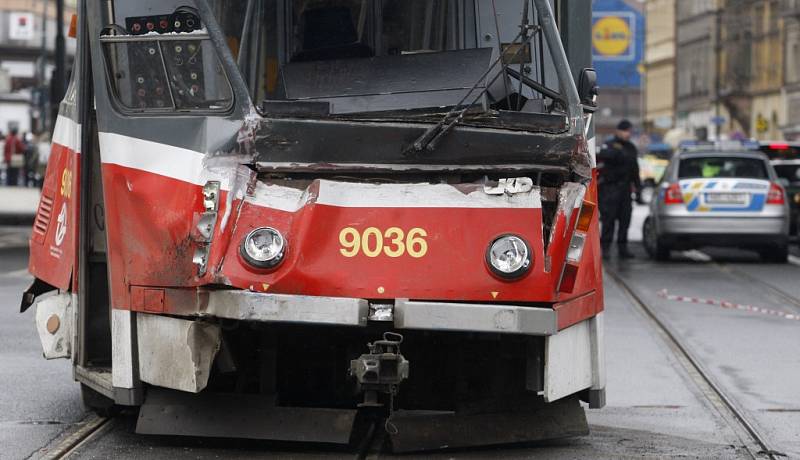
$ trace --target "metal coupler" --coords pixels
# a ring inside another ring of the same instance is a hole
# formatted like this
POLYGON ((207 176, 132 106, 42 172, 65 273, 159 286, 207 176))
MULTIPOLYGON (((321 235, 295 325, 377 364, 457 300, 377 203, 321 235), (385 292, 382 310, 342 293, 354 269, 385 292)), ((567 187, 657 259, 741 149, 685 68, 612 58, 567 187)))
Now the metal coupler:
POLYGON ((403 340, 403 335, 391 332, 385 332, 382 340, 378 340, 372 343, 368 343, 369 352, 350 362, 350 375, 357 379, 359 390, 364 391, 364 402, 358 407, 379 407, 383 405, 378 402, 378 393, 389 394, 392 399, 397 393, 399 384, 409 376, 409 363, 400 353, 400 345, 403 340))

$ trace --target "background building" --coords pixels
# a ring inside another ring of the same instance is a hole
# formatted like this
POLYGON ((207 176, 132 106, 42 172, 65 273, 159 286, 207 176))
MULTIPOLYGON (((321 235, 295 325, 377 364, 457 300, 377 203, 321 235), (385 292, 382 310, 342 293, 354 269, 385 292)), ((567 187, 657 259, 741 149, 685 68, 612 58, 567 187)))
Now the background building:
MULTIPOLYGON (((56 0, 0 0, 0 132, 6 133, 11 126, 17 126, 21 132, 34 131, 46 131, 49 127, 48 121, 50 108, 48 90, 54 69, 55 60, 56 0)), ((65 0, 64 20, 66 34, 70 20, 75 11, 76 0, 65 0)), ((71 62, 75 47, 75 40, 66 38, 67 67, 71 62)))
POLYGON ((593 65, 597 71, 600 90, 599 99, 601 109, 596 119, 597 136, 601 139, 612 133, 619 120, 625 118, 631 120, 637 128, 641 127, 642 115, 641 66, 644 54, 645 23, 642 3, 634 0, 593 0, 592 37, 592 53, 593 65))
POLYGON ((714 84, 717 74, 714 56, 715 38, 717 33, 716 20, 717 0, 678 0, 675 17, 676 21, 676 122, 677 126, 701 139, 709 137, 709 133, 714 133, 712 117, 716 116, 712 101, 714 95, 714 84))
POLYGON ((663 134, 670 116, 670 97, 672 97, 674 125, 684 137, 703 138, 752 138, 765 140, 796 139, 800 136, 800 0, 646 0, 645 9, 648 24, 645 57, 645 119, 648 132, 657 136, 663 134), (667 83, 672 72, 675 83, 674 94, 670 94, 667 83), (670 37, 674 32, 673 47, 670 37))
POLYGON ((644 127, 647 132, 662 134, 673 128, 675 123, 675 54, 676 24, 675 20, 676 0, 652 0, 645 3, 645 17, 658 19, 646 21, 644 69, 643 81, 644 101, 644 127))
POLYGON ((800 140, 800 0, 785 1, 784 9, 781 15, 785 22, 784 27, 785 71, 785 83, 784 90, 786 109, 786 115, 785 124, 780 128, 787 140, 800 140))

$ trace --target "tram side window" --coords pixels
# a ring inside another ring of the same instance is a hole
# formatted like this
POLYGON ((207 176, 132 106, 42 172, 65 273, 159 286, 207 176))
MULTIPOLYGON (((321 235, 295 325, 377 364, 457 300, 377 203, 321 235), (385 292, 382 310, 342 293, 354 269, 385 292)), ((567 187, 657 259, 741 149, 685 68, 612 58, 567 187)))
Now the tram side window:
POLYGON ((193 12, 184 8, 167 14, 125 17, 125 27, 118 25, 109 26, 101 37, 111 92, 121 107, 125 111, 143 112, 226 111, 232 106, 233 100, 232 90, 212 43, 208 38, 197 15, 193 12))

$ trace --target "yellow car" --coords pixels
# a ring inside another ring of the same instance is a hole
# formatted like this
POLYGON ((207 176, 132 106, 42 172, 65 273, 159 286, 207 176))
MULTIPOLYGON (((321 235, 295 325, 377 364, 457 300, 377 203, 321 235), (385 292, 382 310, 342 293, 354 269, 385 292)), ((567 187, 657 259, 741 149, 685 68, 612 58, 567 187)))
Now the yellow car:
POLYGON ((659 143, 655 143, 648 146, 647 152, 638 159, 639 164, 641 183, 646 187, 653 187, 660 181, 671 158, 673 153, 672 148, 667 144, 659 143))

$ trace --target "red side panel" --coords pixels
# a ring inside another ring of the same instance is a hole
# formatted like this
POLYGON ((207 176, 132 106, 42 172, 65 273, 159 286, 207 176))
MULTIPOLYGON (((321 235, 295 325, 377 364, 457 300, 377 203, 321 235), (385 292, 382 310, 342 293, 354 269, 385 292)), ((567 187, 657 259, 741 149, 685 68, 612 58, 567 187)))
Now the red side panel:
POLYGON ((102 164, 108 245, 108 254, 111 277, 111 295, 113 308, 130 309, 129 290, 130 285, 153 286, 194 286, 198 284, 196 277, 197 268, 192 262, 192 256, 195 246, 191 238, 191 231, 194 213, 203 210, 201 187, 193 184, 113 164, 102 164))
POLYGON ((79 127, 74 121, 59 116, 39 205, 35 219, 30 244, 29 272, 34 276, 62 290, 70 289, 70 282, 76 262, 76 252, 78 241, 79 186, 79 155, 76 151, 79 137, 79 127))

